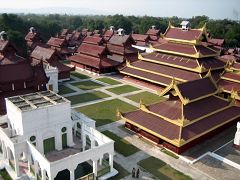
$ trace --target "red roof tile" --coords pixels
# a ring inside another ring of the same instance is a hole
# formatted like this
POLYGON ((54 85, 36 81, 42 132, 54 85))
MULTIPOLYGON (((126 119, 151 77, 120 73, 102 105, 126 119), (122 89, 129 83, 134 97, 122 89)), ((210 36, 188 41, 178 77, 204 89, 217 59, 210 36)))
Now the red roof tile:
POLYGON ((26 61, 26 59, 22 57, 17 55, 14 53, 8 53, 3 56, 0 56, 0 65, 15 64, 16 64, 26 61))
POLYGON ((132 38, 136 41, 140 41, 144 42, 148 41, 149 37, 148 35, 138 34, 132 34, 132 38))
POLYGON ((240 70, 240 63, 237 63, 237 62, 233 64, 232 67, 233 68, 237 70, 240 70))
POLYGON ((161 102, 147 106, 147 109, 150 111, 159 115, 167 118, 173 120, 177 120, 182 118, 182 104, 180 100, 169 99, 169 100, 161 102))
POLYGON ((202 55, 207 56, 211 55, 216 56, 216 52, 215 51, 210 49, 206 47, 201 45, 196 45, 198 46, 195 46, 197 50, 198 53, 199 51, 202 55))
POLYGON ((30 32, 25 36, 25 40, 29 41, 33 41, 34 40, 37 35, 38 37, 38 34, 34 32, 35 33, 30 32))
POLYGON ((225 41, 224 39, 223 39, 209 38, 208 41, 210 43, 217 46, 223 46, 223 45, 225 41))
POLYGON ((39 60, 43 60, 47 61, 51 59, 55 53, 55 50, 54 50, 50 48, 46 48, 38 46, 33 50, 32 54, 31 52, 31 57, 39 60))
POLYGON ((109 43, 115 45, 124 46, 129 40, 130 38, 131 40, 131 36, 129 35, 124 35, 122 36, 118 35, 114 35, 110 38, 109 43))
POLYGON ((160 34, 160 30, 151 28, 149 29, 148 30, 145 34, 148 35, 158 36, 160 34))
POLYGON ((236 120, 236 117, 240 117, 240 108, 238 107, 233 106, 219 112, 210 116, 185 127, 182 130, 182 139, 187 140, 188 140, 210 129, 217 126, 222 123, 226 122, 231 119, 235 117, 236 120))
POLYGON ((214 93, 215 95, 217 90, 216 86, 209 77, 207 77, 205 78, 196 80, 187 82, 186 83, 178 84, 177 86, 183 98, 191 100, 193 100, 208 96, 214 93))
POLYGON ((103 41, 101 37, 93 36, 86 36, 83 41, 84 43, 93 44, 100 45, 102 42, 103 41))
POLYGON ((169 28, 165 33, 165 37, 168 38, 182 40, 186 40, 190 41, 198 39, 202 35, 202 31, 201 30, 193 29, 187 30, 183 30, 180 28, 169 28))
POLYGON ((166 64, 166 63, 170 66, 177 66, 181 68, 181 67, 186 68, 184 67, 192 69, 199 67, 198 66, 197 60, 192 58, 188 58, 177 56, 162 53, 154 52, 153 53, 149 53, 141 54, 143 58, 144 58, 156 61, 158 63, 162 64, 166 64))
POLYGON ((56 37, 51 37, 47 43, 48 45, 56 47, 60 47, 65 43, 65 39, 55 38, 56 37))
MULTIPOLYGON (((139 68, 144 71, 145 70, 150 71, 154 73, 152 74, 158 73, 168 77, 178 79, 176 80, 181 79, 181 81, 189 81, 199 79, 201 78, 199 74, 197 73, 192 72, 175 68, 163 65, 153 63, 145 61, 137 61, 130 64, 133 66, 139 68)), ((151 72, 147 72, 149 73, 151 72)))
POLYGON ((208 57, 206 58, 201 58, 196 60, 200 63, 198 64, 202 65, 206 70, 213 69, 223 69, 225 66, 227 64, 222 61, 216 58, 212 57, 208 57))
POLYGON ((219 81, 218 84, 218 85, 226 91, 231 92, 233 90, 238 92, 240 96, 240 83, 230 81, 226 80, 223 80, 223 79, 219 81))
POLYGON ((169 43, 158 44, 160 45, 155 45, 154 48, 160 50, 174 52, 182 53, 186 54, 193 55, 197 53, 193 45, 187 45, 174 43, 168 42, 169 43))
POLYGON ((180 129, 178 126, 171 123, 161 118, 145 112, 141 110, 131 112, 127 113, 126 112, 123 116, 128 119, 154 132, 171 140, 178 139, 180 131, 180 129))
POLYGON ((240 82, 240 74, 229 72, 225 72, 227 73, 223 73, 225 74, 221 77, 226 78, 228 79, 226 80, 232 81, 236 81, 240 82))
POLYGON ((131 68, 132 67, 125 67, 121 69, 120 68, 120 72, 123 74, 131 75, 133 77, 144 80, 160 85, 167 86, 172 82, 172 79, 170 78, 159 75, 153 74, 143 71, 131 68))
POLYGON ((105 33, 103 35, 103 37, 111 37, 114 33, 114 31, 110 30, 109 30, 105 31, 105 33))
POLYGON ((97 57, 101 56, 106 50, 107 49, 103 46, 100 46, 96 45, 83 43, 78 49, 77 52, 83 54, 85 54, 97 57))

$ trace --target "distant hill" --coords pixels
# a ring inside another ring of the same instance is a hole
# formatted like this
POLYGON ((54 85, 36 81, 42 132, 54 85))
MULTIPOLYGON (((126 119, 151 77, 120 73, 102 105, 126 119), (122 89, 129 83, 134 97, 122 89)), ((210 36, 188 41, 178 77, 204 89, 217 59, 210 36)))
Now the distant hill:
POLYGON ((109 12, 107 13, 103 11, 96 10, 88 8, 83 8, 65 7, 67 8, 61 7, 51 7, 49 8, 45 8, 27 9, 1 9, 0 7, 0 13, 14 13, 19 14, 23 13, 26 14, 30 13, 39 14, 61 14, 78 15, 105 15, 110 14, 109 12))

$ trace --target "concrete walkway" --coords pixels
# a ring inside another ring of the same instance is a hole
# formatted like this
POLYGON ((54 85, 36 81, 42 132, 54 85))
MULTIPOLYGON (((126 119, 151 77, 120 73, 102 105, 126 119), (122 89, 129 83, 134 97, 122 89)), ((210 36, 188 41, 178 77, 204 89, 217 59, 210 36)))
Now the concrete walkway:
MULTIPOLYGON (((137 135, 133 135, 122 130, 117 126, 123 125, 124 121, 121 120, 116 122, 98 127, 97 129, 100 131, 108 130, 111 131, 118 136, 123 138, 141 150, 141 151, 128 157, 121 156, 117 152, 117 156, 114 160, 130 172, 134 166, 135 168, 138 162, 151 156, 155 157, 159 159, 160 159, 174 168, 179 171, 184 173, 184 174, 188 175, 194 179, 202 180, 213 179, 215 179, 202 172, 197 169, 190 164, 187 163, 179 159, 174 159, 176 158, 171 157, 160 151, 162 149, 150 143, 141 140, 137 135), (140 154, 139 158, 138 154, 140 154)), ((150 179, 154 176, 148 173, 143 173, 144 178, 150 178, 150 179)))

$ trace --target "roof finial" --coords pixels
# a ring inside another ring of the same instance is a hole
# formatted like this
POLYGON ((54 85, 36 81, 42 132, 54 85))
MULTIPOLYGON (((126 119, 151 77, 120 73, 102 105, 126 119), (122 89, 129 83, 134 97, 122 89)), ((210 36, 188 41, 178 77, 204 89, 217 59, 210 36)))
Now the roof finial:
POLYGON ((122 113, 120 112, 118 108, 116 110, 116 115, 119 119, 120 118, 122 117, 122 113))

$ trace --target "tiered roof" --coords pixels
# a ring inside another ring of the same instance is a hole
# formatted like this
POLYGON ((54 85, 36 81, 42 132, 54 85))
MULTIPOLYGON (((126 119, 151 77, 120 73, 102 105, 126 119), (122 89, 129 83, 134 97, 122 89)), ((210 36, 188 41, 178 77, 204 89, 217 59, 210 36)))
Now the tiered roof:
POLYGON ((92 44, 99 45, 103 45, 103 38, 102 37, 94 36, 87 36, 83 39, 83 43, 92 44))
POLYGON ((18 51, 14 45, 8 40, 0 40, 0 65, 17 64, 25 61, 26 59, 18 55, 17 56, 18 52, 18 51))
POLYGON ((154 83, 163 86, 167 86, 171 83, 172 79, 180 82, 184 82, 202 78, 208 71, 212 71, 214 78, 218 79, 221 72, 227 64, 217 57, 220 54, 210 47, 202 45, 202 39, 206 38, 206 31, 205 27, 198 29, 194 29, 184 30, 180 28, 176 28, 170 25, 166 31, 163 36, 159 39, 157 43, 149 47, 155 52, 139 54, 137 62, 131 63, 126 63, 126 66, 119 69, 121 73, 154 83))
POLYGON ((97 45, 95 40, 99 41, 99 37, 90 37, 83 43, 82 43, 78 49, 76 54, 72 56, 69 57, 69 58, 72 62, 82 64, 99 69, 104 68, 113 67, 118 65, 119 63, 107 58, 107 54, 109 53, 106 47, 104 46, 97 45), (88 42, 89 42, 89 44, 85 43, 88 42))
POLYGON ((108 42, 113 35, 114 35, 114 31, 112 30, 106 30, 103 34, 103 38, 105 42, 108 42))
POLYGON ((206 134, 215 129, 235 120, 240 117, 240 108, 233 105, 234 104, 216 95, 219 91, 215 82, 210 76, 205 77, 205 78, 184 83, 177 83, 174 81, 163 91, 161 95, 171 92, 172 94, 168 100, 147 106, 141 103, 140 109, 132 112, 122 114, 123 119, 127 122, 151 134, 156 136, 177 147, 180 147, 206 134))
POLYGON ((54 47, 59 47, 57 48, 64 46, 62 45, 66 44, 66 40, 64 39, 53 37, 52 37, 48 40, 47 44, 54 47))
POLYGON ((218 84, 222 90, 222 91, 231 95, 231 97, 239 101, 240 101, 240 63, 234 62, 236 63, 230 64, 230 65, 222 74, 218 83, 218 84))
MULTIPOLYGON (((46 48, 38 46, 33 50, 32 54, 31 52, 31 57, 34 62, 38 61, 36 62, 42 61, 46 64, 48 64, 52 66, 53 67, 57 67, 59 72, 59 74, 67 72, 73 71, 75 68, 67 66, 66 65, 59 62, 58 54, 57 54, 56 50, 50 48, 46 48)), ((59 79, 61 79, 61 75, 59 75, 59 79)))
POLYGON ((148 35, 136 34, 132 34, 132 38, 133 38, 137 46, 143 46, 143 47, 147 46, 150 40, 150 36, 148 35))
POLYGON ((157 41, 159 38, 161 31, 160 30, 155 28, 155 26, 152 26, 152 27, 148 29, 148 31, 144 34, 149 35, 151 41, 157 41))
POLYGON ((120 35, 116 34, 112 36, 107 44, 107 46, 109 50, 112 54, 124 55, 129 54, 136 53, 136 49, 131 46, 132 44, 136 44, 135 43, 131 35, 120 35))

